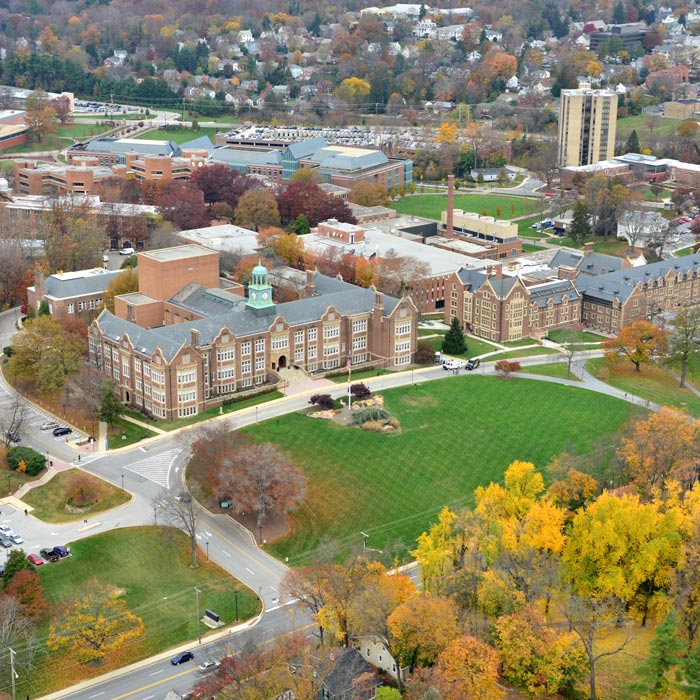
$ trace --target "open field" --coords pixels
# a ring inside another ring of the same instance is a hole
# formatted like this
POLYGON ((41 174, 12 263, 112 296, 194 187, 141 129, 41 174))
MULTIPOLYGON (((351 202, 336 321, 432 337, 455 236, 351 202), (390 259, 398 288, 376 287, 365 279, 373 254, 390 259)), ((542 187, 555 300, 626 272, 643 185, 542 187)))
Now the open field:
MULTIPOLYGON (((455 194, 454 201, 455 208, 480 214, 486 211, 488 215, 501 219, 510 219, 539 211, 540 207, 539 200, 513 196, 494 194, 472 193, 474 194, 455 194), (498 207, 502 213, 496 212, 498 207)), ((447 206, 447 195, 414 195, 402 198, 390 206, 399 212, 411 216, 420 216, 440 221, 441 213, 447 206)))
MULTIPOLYGON (((189 567, 189 541, 182 532, 168 527, 119 529, 70 544, 72 556, 57 563, 44 565, 38 569, 49 603, 50 610, 74 597, 81 584, 92 577, 121 588, 130 611, 142 618, 147 632, 110 656, 104 665, 97 667, 80 666, 67 654, 49 653, 35 671, 32 687, 21 687, 18 696, 28 694, 33 697, 111 670, 149 656, 183 642, 197 638, 197 622, 195 612, 194 585, 200 589, 200 608, 215 610, 227 624, 235 622, 235 599, 233 592, 238 588, 239 618, 244 621, 260 611, 257 597, 213 563, 202 563, 195 570, 189 567)), ((47 636, 49 620, 45 619, 39 632, 39 638, 47 636)))
POLYGON ((177 129, 155 129, 141 133, 133 138, 140 139, 163 140, 173 141, 178 144, 182 144, 207 135, 213 143, 216 133, 222 130, 216 127, 202 127, 196 130, 186 127, 180 127, 179 125, 177 129))
POLYGON ((74 140, 81 140, 90 137, 96 136, 105 132, 105 127, 98 124, 89 124, 77 122, 58 128, 55 133, 46 135, 41 142, 33 142, 3 150, 4 155, 10 153, 15 154, 39 152, 64 149, 73 144, 74 140))
POLYGON ((109 483, 78 469, 72 469, 60 473, 43 485, 32 489, 22 498, 25 502, 33 507, 32 516, 47 522, 58 523, 77 521, 87 517, 93 517, 97 514, 128 502, 131 498, 127 492, 109 483), (93 507, 80 513, 69 512, 65 506, 71 482, 79 475, 98 499, 93 507))
POLYGON ((641 366, 641 372, 636 372, 631 362, 623 362, 607 363, 602 357, 589 360, 586 364, 586 368, 591 374, 617 388, 640 397, 646 400, 666 406, 673 406, 696 417, 700 417, 700 399, 688 389, 680 389, 678 380, 663 369, 655 365, 646 363, 641 366))
MULTIPOLYGON (((597 444, 611 445, 609 435, 618 431, 639 410, 627 403, 581 389, 516 378, 506 379, 467 374, 384 392, 386 409, 400 420, 402 433, 390 436, 340 426, 328 421, 310 419, 298 412, 245 429, 255 440, 280 442, 308 476, 308 494, 305 506, 292 516, 293 533, 269 547, 279 557, 288 556, 293 566, 309 562, 322 539, 334 540, 346 548, 361 544, 360 530, 369 533, 368 545, 389 553, 397 542, 410 548, 445 504, 455 509, 471 503, 475 487, 500 480, 506 467, 515 459, 532 461, 541 470, 553 456, 565 450, 577 454, 589 452, 597 444)), ((608 454, 600 458, 600 469, 605 471, 608 454)))
POLYGON ((133 423, 118 416, 108 427, 108 449, 115 449, 121 447, 125 447, 146 438, 153 437, 156 433, 133 423))
POLYGON ((559 362, 551 362, 546 364, 530 365, 522 368, 518 373, 521 374, 528 374, 544 376, 563 379, 567 379, 573 381, 580 381, 580 378, 576 376, 573 372, 569 373, 567 367, 567 361, 559 362))
MULTIPOLYGON (((461 355, 456 355, 456 357, 467 359, 488 353, 493 352, 499 348, 474 336, 466 336, 467 352, 461 355)), ((441 351, 444 336, 436 338, 426 338, 425 341, 434 347, 434 351, 441 351)))
POLYGON ((666 134, 675 130, 682 121, 668 118, 654 118, 650 119, 647 115, 642 114, 623 118, 617 120, 617 140, 628 139, 633 129, 636 131, 643 146, 651 134, 666 134))

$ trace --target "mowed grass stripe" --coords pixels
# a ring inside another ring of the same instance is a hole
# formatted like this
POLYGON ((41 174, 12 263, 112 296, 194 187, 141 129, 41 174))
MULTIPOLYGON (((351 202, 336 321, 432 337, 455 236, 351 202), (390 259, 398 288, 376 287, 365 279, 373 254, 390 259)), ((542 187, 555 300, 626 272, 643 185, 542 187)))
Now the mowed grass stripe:
POLYGON ((473 376, 449 377, 428 383, 384 392, 386 408, 400 419, 402 431, 397 435, 382 435, 293 414, 245 429, 257 440, 281 443, 308 476, 308 498, 302 509, 292 516, 293 532, 270 547, 275 554, 297 564, 306 561, 324 538, 347 544, 361 544, 361 530, 370 533, 369 546, 387 551, 399 540, 410 547, 444 505, 456 507, 472 502, 475 487, 500 480, 509 463, 517 459, 531 461, 540 468, 561 451, 584 453, 603 443, 613 444, 613 436, 636 410, 625 402, 585 390, 529 380, 473 376))

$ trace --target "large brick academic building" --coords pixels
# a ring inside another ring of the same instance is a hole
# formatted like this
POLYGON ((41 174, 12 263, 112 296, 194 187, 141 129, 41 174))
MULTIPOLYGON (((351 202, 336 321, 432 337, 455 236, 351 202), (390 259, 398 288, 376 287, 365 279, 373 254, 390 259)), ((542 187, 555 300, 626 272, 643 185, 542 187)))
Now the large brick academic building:
POLYGON ((139 292, 115 298, 115 313, 104 310, 90 327, 88 337, 90 359, 106 377, 115 381, 122 401, 155 417, 169 419, 190 416, 220 405, 228 397, 276 381, 279 371, 294 366, 313 376, 345 366, 349 360, 353 367, 378 366, 400 369, 413 362, 417 332, 417 310, 410 298, 397 299, 309 271, 301 299, 275 305, 266 267, 259 265, 254 269, 247 299, 240 295, 240 288, 222 287, 218 274, 218 253, 193 244, 138 254, 139 292))

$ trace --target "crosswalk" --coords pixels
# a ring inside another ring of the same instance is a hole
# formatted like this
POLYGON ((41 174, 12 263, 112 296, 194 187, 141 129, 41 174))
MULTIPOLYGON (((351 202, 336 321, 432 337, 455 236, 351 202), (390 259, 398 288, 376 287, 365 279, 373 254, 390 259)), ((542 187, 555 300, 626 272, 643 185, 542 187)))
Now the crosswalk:
POLYGON ((177 456, 182 452, 182 448, 177 448, 152 456, 151 456, 132 464, 125 468, 165 488, 168 488, 168 479, 170 470, 177 456))

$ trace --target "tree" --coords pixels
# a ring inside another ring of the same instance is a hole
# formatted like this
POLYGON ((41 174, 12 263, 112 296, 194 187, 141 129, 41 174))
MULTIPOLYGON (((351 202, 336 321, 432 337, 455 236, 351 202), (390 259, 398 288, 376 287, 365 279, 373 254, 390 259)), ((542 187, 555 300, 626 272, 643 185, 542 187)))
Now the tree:
POLYGON ((4 586, 6 587, 10 584, 14 577, 19 571, 26 570, 31 570, 32 566, 27 559, 26 553, 21 549, 12 549, 9 554, 8 558, 5 565, 5 569, 3 577, 4 586))
POLYGON ((173 526, 183 530, 190 540, 190 568, 196 568, 198 564, 197 557, 197 548, 198 528, 197 513, 195 501, 190 494, 183 495, 164 490, 153 502, 153 507, 162 515, 161 519, 173 526))
POLYGON ((12 447, 8 450, 6 456, 8 467, 14 470, 20 470, 30 476, 37 476, 46 466, 46 456, 29 447, 23 446, 12 447))
POLYGON ((356 204, 369 207, 376 206, 386 206, 390 203, 387 191, 385 187, 378 183, 374 183, 367 180, 363 180, 352 186, 349 196, 350 201, 356 204))
POLYGON ((36 572, 28 569, 22 569, 17 571, 5 588, 6 593, 17 600, 21 606, 24 613, 31 619, 36 619, 40 617, 46 608, 47 604, 44 589, 36 572))
POLYGON ((120 295, 129 294, 138 291, 138 275, 135 269, 130 267, 125 269, 118 275, 111 279, 103 295, 103 306, 114 314, 114 298, 120 295))
POLYGON ((116 419, 123 413, 123 406, 117 397, 116 393, 117 387, 116 383, 112 380, 107 380, 100 386, 99 391, 100 400, 98 411, 98 416, 100 420, 112 425, 116 419))
POLYGON ((396 651, 395 656, 401 666, 432 665, 439 655, 458 635, 457 608, 454 602, 448 598, 434 597, 424 593, 416 593, 399 606, 390 614, 387 622, 392 646, 396 651))
POLYGON ((467 345, 460 321, 457 316, 454 316, 451 321, 449 329, 445 335, 442 345, 442 352, 449 355, 460 355, 467 352, 467 345))
POLYGON ((664 407, 659 411, 650 413, 648 417, 637 420, 621 438, 618 455, 624 466, 626 475, 642 494, 649 495, 655 492, 662 492, 667 482, 673 480, 689 489, 697 480, 696 446, 700 433, 700 427, 697 422, 689 421, 686 415, 672 408, 664 407))
POLYGON ((605 360, 614 361, 620 358, 627 358, 634 366, 638 373, 643 362, 651 362, 664 355, 666 350, 668 333, 659 326, 645 320, 641 320, 624 327, 616 337, 607 339, 602 343, 602 347, 605 351, 605 360))
POLYGON ((102 583, 95 577, 81 585, 77 597, 60 608, 51 624, 47 641, 48 648, 53 651, 68 651, 74 659, 83 664, 89 663, 93 664, 102 662, 108 654, 119 649, 131 640, 141 635, 145 630, 142 620, 129 611, 123 598, 123 592, 113 585, 102 583))
POLYGON ((330 394, 318 394, 310 396, 309 403, 313 405, 318 405, 321 409, 326 410, 332 409, 335 405, 335 401, 330 394))
POLYGON ((37 312, 37 316, 51 316, 50 309, 47 299, 42 299, 39 305, 37 312))
MULTIPOLYGON (((13 671, 24 678, 29 677, 35 656, 38 650, 38 645, 34 636, 35 624, 25 613, 20 603, 13 597, 5 595, 0 598, 0 644, 4 650, 11 648, 15 651, 13 671)), ((0 667, 0 680, 5 688, 12 685, 10 674, 9 651, 8 656, 4 656, 4 662, 0 667)))
POLYGON ((257 445, 246 445, 235 451, 230 457, 221 476, 221 483, 232 495, 232 504, 234 511, 239 513, 252 512, 256 514, 256 524, 261 532, 269 510, 273 509, 282 514, 295 509, 303 502, 306 494, 305 476, 286 453, 271 442, 257 445))
POLYGON ((579 198, 574 205, 572 222, 569 234, 573 241, 580 243, 586 240, 591 234, 591 230, 589 222, 589 213, 585 201, 579 198))
POLYGON ((343 200, 325 192, 315 183, 311 181, 294 181, 289 183, 282 189, 277 198, 280 218, 283 224, 287 225, 293 222, 302 214, 307 218, 310 226, 315 227, 319 222, 334 218, 341 222, 357 223, 347 203, 343 200))
POLYGON ((334 96, 350 104, 359 104, 365 101, 370 92, 371 86, 368 82, 360 78, 354 77, 344 79, 334 92, 334 96))
POLYGON ((43 90, 36 90, 27 97, 25 104, 25 122, 30 140, 39 142, 43 141, 44 136, 55 133, 58 123, 56 111, 49 103, 47 95, 43 90))
POLYGON ((291 226, 291 230, 295 233, 300 236, 309 234, 311 228, 310 223, 308 219, 304 213, 300 213, 297 217, 294 222, 291 226))
POLYGON ((632 153, 639 154, 641 147, 638 135, 636 129, 633 129, 627 141, 625 148, 625 153, 632 153))
POLYGON ((255 230, 269 226, 280 226, 280 217, 277 203, 273 194, 268 189, 249 189, 240 198, 234 212, 234 221, 236 225, 255 230))
POLYGON ((435 143, 439 145, 446 144, 453 144, 457 143, 457 124, 448 122, 442 122, 438 130, 438 133, 435 138, 435 143))
POLYGON ((505 377, 509 377, 512 372, 520 370, 521 366, 519 362, 506 360, 499 360, 494 364, 494 369, 505 377))
POLYGON ((689 360, 700 354, 700 307, 682 306, 670 322, 671 329, 668 339, 668 349, 665 361, 672 366, 680 366, 680 387, 685 388, 687 369, 689 360))
POLYGON ((159 213, 165 221, 172 223, 177 230, 188 230, 208 226, 210 221, 210 212, 205 203, 203 193, 195 186, 188 182, 178 180, 174 181, 167 181, 163 186, 158 188, 156 203, 159 213))
POLYGON ((668 673, 671 669, 680 665, 682 659, 681 655, 686 647, 678 635, 679 618, 676 612, 672 610, 655 629, 656 635, 650 642, 650 655, 636 670, 636 677, 634 683, 628 684, 630 688, 642 693, 644 697, 665 697, 671 684, 668 673))
POLYGON ((220 202, 227 203, 234 211, 241 195, 249 189, 261 187, 257 181, 245 174, 230 169, 224 164, 218 163, 193 170, 190 182, 202 191, 206 203, 210 205, 220 202))
POLYGON ((19 393, 13 391, 10 395, 9 401, 5 411, 0 416, 0 430, 2 430, 2 439, 6 448, 10 447, 12 442, 11 435, 21 435, 27 420, 28 407, 26 402, 19 393))
POLYGON ((425 341, 419 341, 416 346, 415 361, 418 364, 424 365, 431 364, 435 361, 435 352, 432 345, 425 341))
POLYGON ((350 388, 351 394, 356 400, 362 400, 368 398, 371 394, 371 390, 363 382, 352 384, 350 388))

